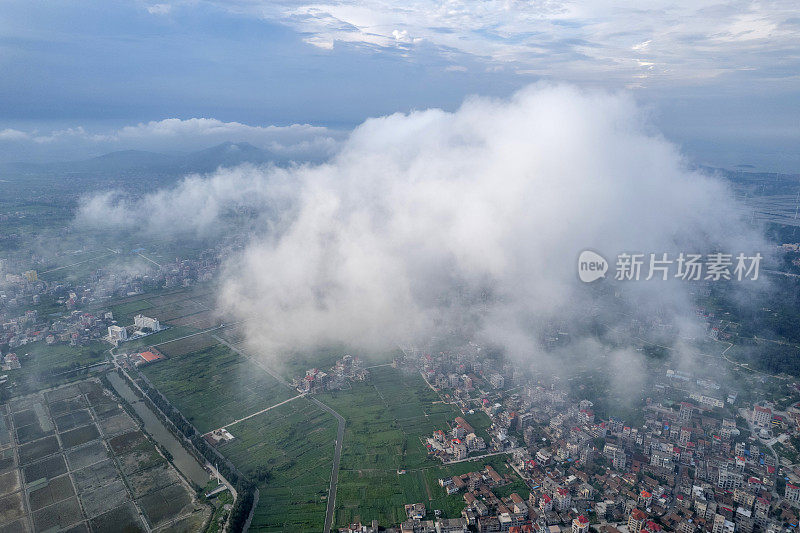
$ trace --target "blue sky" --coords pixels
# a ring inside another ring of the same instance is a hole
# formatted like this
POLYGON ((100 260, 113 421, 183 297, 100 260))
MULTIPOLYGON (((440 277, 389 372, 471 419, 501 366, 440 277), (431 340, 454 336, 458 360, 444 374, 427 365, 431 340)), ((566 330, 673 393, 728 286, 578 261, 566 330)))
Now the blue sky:
MULTIPOLYGON (((0 17, 0 161, 91 156, 115 149, 160 147, 164 137, 147 137, 150 132, 178 124, 182 133, 167 147, 175 150, 201 148, 225 136, 260 143, 277 142, 283 130, 263 130, 272 125, 311 124, 331 131, 308 128, 308 140, 331 139, 368 117, 430 107, 454 109, 470 94, 505 96, 534 81, 563 82, 631 93, 651 111, 655 125, 699 162, 721 165, 752 164, 768 170, 800 171, 800 17, 792 1, 771 2, 654 0, 645 8, 624 8, 603 0, 589 2, 489 0, 479 2, 407 0, 403 2, 332 0, 314 3, 296 0, 80 2, 5 0, 0 17), (217 126, 213 136, 202 132, 209 124, 217 126), (181 122, 204 117, 213 122, 181 122)), ((306 139, 293 128, 290 143, 306 139)))

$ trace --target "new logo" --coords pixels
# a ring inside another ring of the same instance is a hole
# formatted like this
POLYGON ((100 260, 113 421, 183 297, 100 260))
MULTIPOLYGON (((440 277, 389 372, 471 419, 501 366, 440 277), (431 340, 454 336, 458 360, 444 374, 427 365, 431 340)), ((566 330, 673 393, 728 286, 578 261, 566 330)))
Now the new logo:
POLYGON ((581 281, 588 283, 604 277, 608 269, 608 262, 600 255, 590 250, 585 250, 579 255, 578 262, 578 273, 581 281))

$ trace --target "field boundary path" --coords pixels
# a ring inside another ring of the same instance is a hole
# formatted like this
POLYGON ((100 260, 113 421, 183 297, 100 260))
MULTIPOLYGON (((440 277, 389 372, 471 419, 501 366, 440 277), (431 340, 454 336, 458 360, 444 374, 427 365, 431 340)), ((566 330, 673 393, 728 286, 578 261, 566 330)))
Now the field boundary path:
MULTIPOLYGON (((316 398, 310 397, 309 399, 316 405, 334 416, 338 422, 337 435, 335 446, 327 503, 324 532, 329 533, 333 525, 335 509, 335 503, 338 480, 339 467, 340 463, 345 429, 345 419, 336 411, 316 398)), ((214 334, 212 337, 238 354, 244 356, 253 362, 281 383, 294 390, 291 384, 276 372, 256 358, 244 352, 221 337, 214 334)))
POLYGON ((299 394, 276 404, 266 408, 258 411, 246 416, 233 421, 216 429, 207 432, 204 436, 212 433, 219 430, 228 428, 234 425, 254 417, 299 398, 305 396, 304 394, 299 394))

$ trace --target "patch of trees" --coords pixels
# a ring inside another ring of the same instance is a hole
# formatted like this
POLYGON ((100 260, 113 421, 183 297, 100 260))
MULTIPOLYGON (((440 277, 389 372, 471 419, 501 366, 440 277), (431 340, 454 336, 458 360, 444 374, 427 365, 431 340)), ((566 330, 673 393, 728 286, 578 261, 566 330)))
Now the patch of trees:
POLYGON ((254 502, 255 492, 255 486, 250 482, 246 480, 242 480, 236 485, 237 497, 228 520, 228 531, 235 533, 239 533, 243 530, 248 518, 254 502))

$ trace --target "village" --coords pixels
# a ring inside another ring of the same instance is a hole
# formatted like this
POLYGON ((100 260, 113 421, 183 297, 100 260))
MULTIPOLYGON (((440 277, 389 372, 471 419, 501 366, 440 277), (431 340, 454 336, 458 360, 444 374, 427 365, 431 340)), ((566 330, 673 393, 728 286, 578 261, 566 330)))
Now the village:
MULTIPOLYGON (((398 364, 402 369, 420 371, 431 387, 466 412, 483 411, 492 421, 486 431, 487 443, 462 416, 423 439, 430 455, 445 464, 465 462, 476 466, 473 472, 438 480, 441 488, 451 495, 459 495, 465 500, 461 518, 425 519, 427 510, 422 502, 407 503, 408 520, 398 529, 403 533, 429 533, 445 531, 580 533, 590 531, 633 533, 666 531, 723 533, 795 531, 800 513, 800 472, 792 442, 800 442, 800 390, 795 382, 784 384, 793 402, 782 409, 764 400, 743 404, 734 390, 719 398, 720 387, 712 380, 669 369, 649 384, 653 393, 643 408, 643 422, 635 426, 617 418, 597 418, 592 400, 575 398, 557 379, 530 384, 514 376, 513 366, 490 367, 481 361, 477 349, 472 353, 433 355, 410 349, 398 364), (518 491, 501 498, 497 490, 510 481, 490 465, 482 466, 482 457, 503 453, 509 466, 523 479, 529 492, 523 498, 518 491), (656 394, 682 393, 683 401, 655 401, 656 394)), ((339 531, 378 531, 377 526, 355 524, 339 531)))

